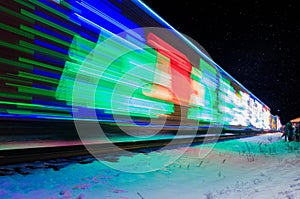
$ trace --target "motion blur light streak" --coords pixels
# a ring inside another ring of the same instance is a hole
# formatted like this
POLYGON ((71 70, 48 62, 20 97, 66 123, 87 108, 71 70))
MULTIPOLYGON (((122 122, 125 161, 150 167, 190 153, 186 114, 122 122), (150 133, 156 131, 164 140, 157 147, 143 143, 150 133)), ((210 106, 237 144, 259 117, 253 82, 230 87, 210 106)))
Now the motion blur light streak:
MULTIPOLYGON (((112 125, 116 124, 113 115, 130 116, 134 122, 142 126, 148 124, 148 119, 167 119, 167 125, 176 126, 181 125, 177 122, 182 117, 187 121, 197 121, 198 127, 205 127, 212 122, 216 124, 224 123, 227 128, 245 128, 249 126, 259 129, 269 130, 278 128, 277 122, 278 118, 272 115, 269 108, 216 64, 190 40, 185 36, 177 31, 153 12, 141 1, 87 1, 63 0, 59 1, 33 0, 27 2, 15 1, 0 1, 0 33, 1 37, 0 80, 1 89, 0 98, 0 119, 11 119, 15 120, 28 119, 35 121, 54 119, 62 121, 75 120, 95 120, 83 114, 79 117, 74 117, 72 110, 73 91, 77 75, 81 73, 80 85, 75 91, 81 95, 76 96, 76 111, 83 109, 96 109, 98 121, 112 125), (167 38, 146 27, 166 28, 175 38, 167 38), (192 58, 190 54, 186 53, 185 48, 198 56, 192 58), (95 98, 95 105, 88 103, 90 97, 95 98), (91 92, 96 84, 95 96, 91 96, 91 92), (101 51, 95 49, 102 44, 101 51), (101 74, 100 82, 96 81, 101 74), (104 64, 111 61, 109 66, 104 64), (81 67, 84 62, 86 67, 81 67)), ((124 119, 118 119, 118 125, 135 126, 131 121, 124 119)), ((155 121, 151 126, 156 126, 155 121)))

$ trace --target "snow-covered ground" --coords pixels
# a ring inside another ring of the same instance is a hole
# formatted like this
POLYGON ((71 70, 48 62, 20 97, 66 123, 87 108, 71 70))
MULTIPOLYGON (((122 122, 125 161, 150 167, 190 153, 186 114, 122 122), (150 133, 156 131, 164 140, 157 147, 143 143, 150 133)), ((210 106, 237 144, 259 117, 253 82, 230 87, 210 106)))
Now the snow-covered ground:
MULTIPOLYGON (((164 198, 187 199, 233 199, 237 198, 266 199, 279 199, 283 198, 294 199, 300 198, 300 143, 290 142, 284 142, 280 137, 281 133, 273 133, 260 136, 228 141, 193 146, 186 149, 185 153, 181 154, 186 148, 174 148, 146 153, 139 153, 107 156, 102 158, 102 161, 93 161, 87 164, 73 163, 57 169, 45 169, 45 163, 41 162, 35 163, 41 165, 39 169, 31 170, 30 174, 24 175, 16 172, 12 175, 0 176, 0 198, 29 199, 56 199, 60 198, 93 199, 111 198, 130 199, 160 199, 164 198)), ((15 170, 16 164, 2 169, 15 170)), ((25 164, 17 166, 23 169, 30 168, 25 164)))

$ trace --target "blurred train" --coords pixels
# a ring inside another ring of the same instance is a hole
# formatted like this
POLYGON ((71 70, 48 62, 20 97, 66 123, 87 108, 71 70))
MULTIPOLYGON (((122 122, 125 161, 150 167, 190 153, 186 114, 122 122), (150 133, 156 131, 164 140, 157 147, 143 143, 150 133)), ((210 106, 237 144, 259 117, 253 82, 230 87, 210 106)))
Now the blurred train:
POLYGON ((140 0, 17 0, 0 2, 0 108, 1 134, 8 132, 17 133, 42 133, 60 129, 63 134, 64 129, 74 121, 98 121, 108 131, 117 127, 135 128, 140 126, 142 130, 159 128, 173 130, 179 127, 203 129, 215 126, 222 126, 225 130, 246 129, 263 131, 278 130, 280 126, 279 116, 273 116, 269 107, 262 102, 213 61, 201 47, 175 29, 140 0))

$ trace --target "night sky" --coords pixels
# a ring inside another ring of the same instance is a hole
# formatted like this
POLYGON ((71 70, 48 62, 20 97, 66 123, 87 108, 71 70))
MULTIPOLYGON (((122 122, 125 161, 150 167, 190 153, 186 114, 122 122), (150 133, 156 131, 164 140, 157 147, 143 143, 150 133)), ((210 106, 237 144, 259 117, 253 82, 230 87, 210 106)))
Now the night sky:
POLYGON ((300 35, 300 6, 296 6, 296 1, 285 0, 283 1, 246 1, 234 0, 178 1, 144 0, 145 3, 177 30, 186 35, 192 38, 205 48, 214 61, 243 85, 270 108, 273 115, 278 115, 284 125, 289 120, 300 116, 300 74, 299 70, 300 50, 299 51, 300 35))

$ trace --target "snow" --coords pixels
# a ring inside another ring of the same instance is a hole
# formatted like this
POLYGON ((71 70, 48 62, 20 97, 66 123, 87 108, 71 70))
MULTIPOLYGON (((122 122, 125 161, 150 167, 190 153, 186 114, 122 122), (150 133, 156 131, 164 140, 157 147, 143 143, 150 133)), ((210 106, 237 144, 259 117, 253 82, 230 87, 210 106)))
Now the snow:
MULTIPOLYGON (((101 198, 140 199, 182 198, 187 199, 232 199, 239 198, 246 199, 251 198, 268 199, 272 198, 279 199, 284 198, 295 199, 300 198, 300 143, 283 141, 280 133, 272 133, 259 136, 192 146, 187 148, 181 147, 158 150, 146 153, 126 153, 109 155, 101 157, 101 161, 96 161, 86 164, 72 163, 56 171, 49 169, 35 169, 33 173, 26 175, 19 174, 0 176, 0 198, 27 199, 37 198, 54 199, 66 198, 87 199, 101 198)), ((6 167, 12 169, 13 165, 6 167)))

